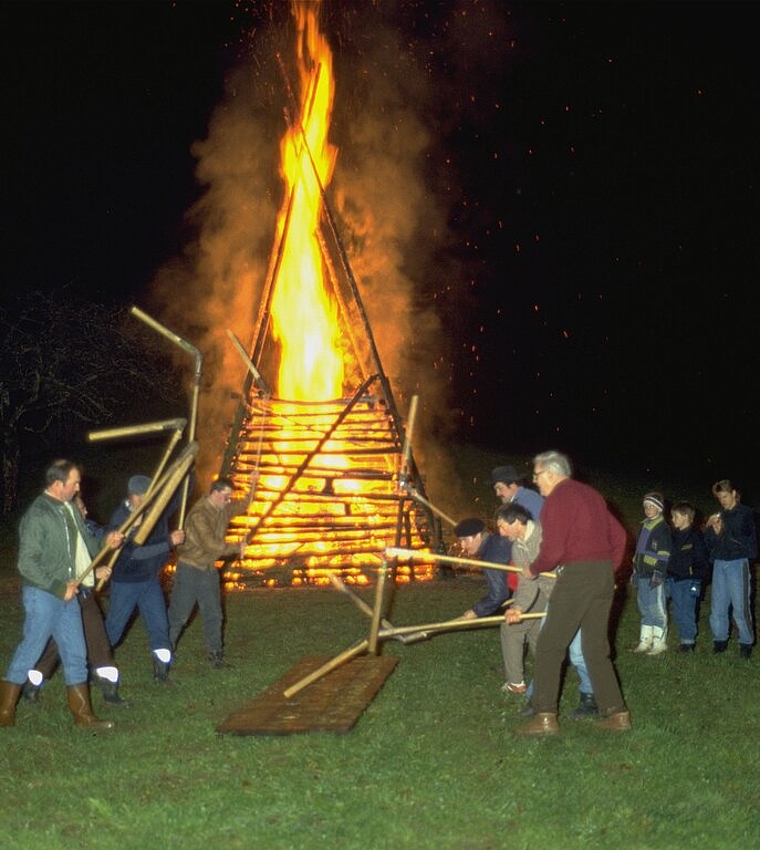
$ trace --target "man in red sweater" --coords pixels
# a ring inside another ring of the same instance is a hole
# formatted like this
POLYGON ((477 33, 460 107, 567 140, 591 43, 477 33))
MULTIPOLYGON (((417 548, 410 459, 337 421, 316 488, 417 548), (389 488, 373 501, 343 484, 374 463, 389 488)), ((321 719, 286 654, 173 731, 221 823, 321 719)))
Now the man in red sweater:
POLYGON ((525 577, 534 578, 540 573, 554 571, 558 578, 536 648, 533 705, 536 713, 530 722, 515 731, 521 735, 537 736, 558 734, 557 715, 562 667, 568 647, 578 629, 582 629, 582 647, 600 714, 596 726, 613 731, 631 730, 630 715, 624 700, 610 656, 608 624, 614 591, 614 572, 623 560, 626 543, 626 531, 610 512, 602 495, 590 486, 572 479, 570 460, 560 452, 550 451, 535 456, 533 477, 545 502, 542 513, 543 538, 538 557, 524 571, 525 577))

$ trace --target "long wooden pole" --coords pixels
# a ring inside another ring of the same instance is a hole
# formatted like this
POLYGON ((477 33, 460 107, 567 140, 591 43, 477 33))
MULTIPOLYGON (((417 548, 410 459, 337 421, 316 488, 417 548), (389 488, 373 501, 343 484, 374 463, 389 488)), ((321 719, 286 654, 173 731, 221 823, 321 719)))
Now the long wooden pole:
MULTIPOLYGON (((454 563, 476 567, 482 569, 494 569, 498 570, 522 573, 524 568, 510 565, 505 565, 492 562, 441 555, 430 553, 422 553, 416 550, 391 547, 392 548, 386 548, 385 552, 388 557, 395 557, 409 560, 414 559, 435 560, 450 563, 454 563)), ((558 576, 553 572, 546 572, 539 574, 543 577, 550 578, 555 578, 558 576)))
MULTIPOLYGON (((198 451, 198 444, 194 442, 185 447, 178 458, 160 480, 152 486, 141 505, 127 517, 118 530, 125 535, 130 528, 137 522, 153 503, 179 464, 186 462, 185 458, 194 458, 198 451)), ((121 548, 114 550, 104 547, 96 555, 86 570, 76 579, 79 585, 85 577, 104 561, 105 554, 119 552, 121 548)), ((101 581, 96 589, 100 589, 102 583, 101 581)))

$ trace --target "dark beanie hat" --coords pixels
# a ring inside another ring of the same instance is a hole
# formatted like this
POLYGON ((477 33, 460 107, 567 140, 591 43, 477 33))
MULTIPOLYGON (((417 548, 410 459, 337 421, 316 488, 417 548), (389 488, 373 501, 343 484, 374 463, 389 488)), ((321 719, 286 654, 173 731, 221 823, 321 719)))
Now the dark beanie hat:
POLYGON ((664 508, 664 498, 662 494, 658 492, 650 492, 645 495, 643 499, 643 503, 651 503, 657 507, 661 512, 664 508))
POLYGON ((457 538, 463 538, 477 535, 485 530, 485 524, 480 518, 468 518, 460 521, 454 528, 454 533, 457 538))
POLYGON ((520 477, 513 466, 508 465, 506 466, 500 466, 493 469, 491 475, 492 484, 495 485, 500 482, 508 485, 520 480, 520 477))
POLYGON ((128 493, 131 494, 142 495, 146 493, 150 487, 151 479, 146 476, 140 474, 131 476, 128 482, 128 493))

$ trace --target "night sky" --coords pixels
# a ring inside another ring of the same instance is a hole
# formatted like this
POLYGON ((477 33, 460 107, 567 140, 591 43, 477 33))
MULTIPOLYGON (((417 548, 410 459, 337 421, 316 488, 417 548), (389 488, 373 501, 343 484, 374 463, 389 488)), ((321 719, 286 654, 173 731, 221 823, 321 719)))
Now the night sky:
MULTIPOLYGON (((671 476, 705 481, 731 476, 749 493, 760 491, 754 417, 757 249, 758 63, 750 3, 514 3, 498 0, 324 2, 324 28, 335 54, 337 89, 334 133, 347 188, 353 172, 381 170, 354 125, 380 127, 414 176, 409 197, 399 200, 417 213, 398 248, 413 303, 431 336, 422 347, 406 333, 405 343, 437 378, 442 432, 512 454, 558 447, 582 463, 598 463, 666 483, 671 476), (418 127, 415 146, 404 134, 418 127), (383 83, 385 100, 372 97, 383 83)), ((162 266, 183 251, 193 236, 187 213, 202 196, 195 143, 211 137, 210 122, 241 66, 252 68, 257 113, 271 112, 271 147, 276 149, 283 105, 273 54, 290 19, 286 2, 0 2, 3 134, 3 300, 27 289, 67 289, 102 302, 140 302, 162 266)), ((269 163, 266 141, 251 155, 269 163)), ((425 402, 425 377, 416 389, 425 402)))

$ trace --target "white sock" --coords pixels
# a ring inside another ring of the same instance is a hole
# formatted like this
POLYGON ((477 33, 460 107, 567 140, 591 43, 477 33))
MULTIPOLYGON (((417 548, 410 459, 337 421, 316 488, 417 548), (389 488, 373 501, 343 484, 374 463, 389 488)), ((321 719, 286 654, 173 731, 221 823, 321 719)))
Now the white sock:
POLYGON ((113 683, 117 683, 119 679, 118 669, 113 666, 107 666, 103 667, 96 668, 96 675, 101 678, 113 683))
POLYGON ((32 685, 36 687, 40 687, 44 681, 44 677, 40 671, 35 669, 28 670, 28 679, 32 685))
POLYGON ((171 650, 163 648, 165 649, 157 649, 153 651, 157 658, 163 663, 169 663, 171 659, 171 650))

